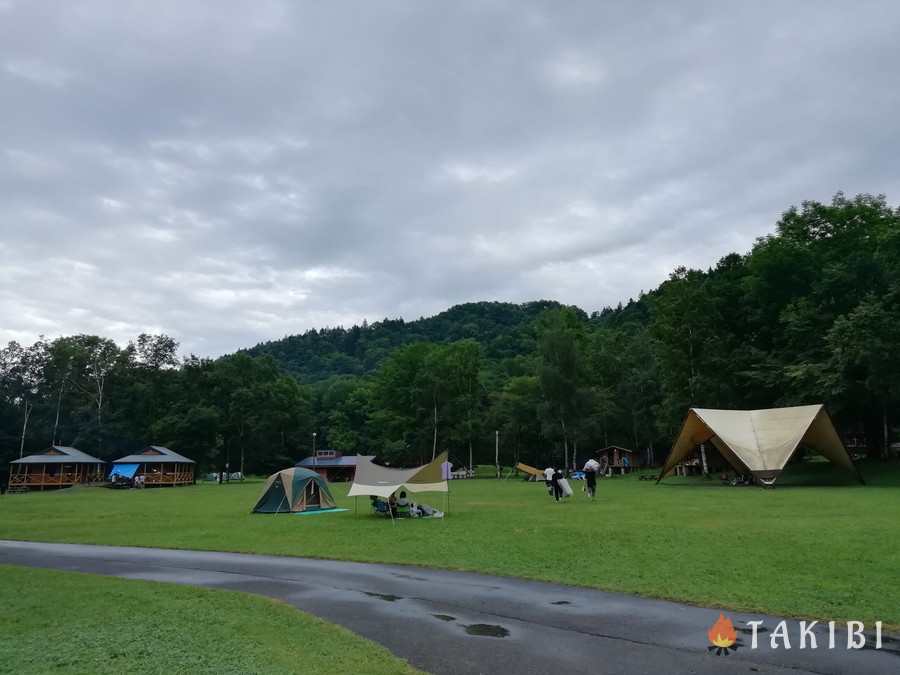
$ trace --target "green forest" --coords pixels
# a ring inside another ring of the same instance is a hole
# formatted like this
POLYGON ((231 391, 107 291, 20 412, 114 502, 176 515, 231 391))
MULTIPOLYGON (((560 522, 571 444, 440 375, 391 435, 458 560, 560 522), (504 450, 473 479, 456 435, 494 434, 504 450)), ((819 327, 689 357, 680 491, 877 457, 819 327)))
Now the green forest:
POLYGON ((314 432, 318 447, 374 455, 394 464, 419 462, 446 448, 457 465, 494 462, 495 431, 499 431, 501 463, 569 461, 611 443, 641 451, 641 462, 661 463, 689 407, 754 408, 824 402, 845 439, 887 459, 900 417, 900 213, 881 196, 837 194, 830 203, 806 202, 783 213, 772 235, 758 239, 750 252, 729 254, 706 270, 678 268, 656 289, 593 314, 548 300, 520 304, 485 302, 462 304, 432 317, 409 321, 398 318, 350 327, 314 329, 215 359, 179 355, 179 344, 167 335, 140 335, 124 347, 102 336, 74 335, 22 345, 12 342, 0 350, 0 460, 4 469, 9 460, 57 444, 72 446, 110 460, 154 442, 196 459, 203 469, 264 472, 291 464, 310 453, 314 432))

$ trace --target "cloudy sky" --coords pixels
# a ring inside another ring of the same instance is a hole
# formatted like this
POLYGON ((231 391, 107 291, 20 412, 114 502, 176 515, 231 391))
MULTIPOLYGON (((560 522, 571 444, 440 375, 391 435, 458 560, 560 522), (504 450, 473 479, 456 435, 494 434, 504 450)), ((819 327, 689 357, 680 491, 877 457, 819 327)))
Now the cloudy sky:
POLYGON ((433 314, 455 303, 484 299, 512 301, 551 298, 595 310, 655 286, 677 265, 707 266, 770 231, 782 210, 805 199, 828 199, 835 191, 885 193, 893 204, 900 200, 900 3, 794 2, 480 2, 112 1, 104 2, 0 0, 0 342, 89 331, 124 341, 143 331, 176 335, 186 351, 214 355, 313 327, 433 314))

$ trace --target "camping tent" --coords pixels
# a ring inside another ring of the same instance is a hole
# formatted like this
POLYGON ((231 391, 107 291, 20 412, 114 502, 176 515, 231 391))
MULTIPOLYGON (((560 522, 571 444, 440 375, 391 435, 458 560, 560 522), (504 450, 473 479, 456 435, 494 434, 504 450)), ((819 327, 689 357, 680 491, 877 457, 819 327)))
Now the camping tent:
POLYGON ((113 480, 114 477, 119 476, 128 479, 133 479, 141 464, 134 463, 132 464, 118 463, 113 465, 113 467, 108 476, 109 480, 113 480))
POLYGON ((516 464, 516 469, 534 477, 540 480, 545 480, 544 472, 534 467, 525 464, 521 462, 516 464))
POLYGON ((312 510, 335 508, 336 504, 326 482, 318 473, 298 467, 280 470, 268 478, 261 495, 252 511, 258 513, 298 512, 312 510))
POLYGON ((772 485, 801 443, 818 452, 838 466, 855 471, 854 466, 822 404, 803 406, 757 410, 723 410, 692 408, 687 415, 680 434, 661 472, 657 482, 666 476, 700 443, 711 442, 737 471, 753 474, 762 484, 772 485))
POLYGON ((448 484, 442 473, 442 464, 447 461, 447 453, 443 452, 427 465, 409 469, 388 468, 374 464, 372 456, 359 456, 354 481, 347 496, 374 496, 386 498, 398 490, 403 488, 411 493, 426 492, 448 492, 448 484))

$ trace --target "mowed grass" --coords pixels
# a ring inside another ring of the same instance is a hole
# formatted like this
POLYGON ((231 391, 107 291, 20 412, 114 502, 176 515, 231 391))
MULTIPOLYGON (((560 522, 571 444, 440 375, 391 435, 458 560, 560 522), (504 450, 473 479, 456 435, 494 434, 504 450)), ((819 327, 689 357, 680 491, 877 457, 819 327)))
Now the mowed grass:
POLYGON ((0 673, 232 673, 381 673, 388 675, 419 672, 383 648, 344 629, 298 611, 288 605, 242 593, 194 588, 154 582, 125 580, 77 573, 0 566, 0 673))
MULTIPOLYGON (((313 516, 249 514, 263 484, 200 485, 186 488, 119 491, 90 488, 0 498, 0 538, 269 553, 423 565, 525 577, 751 611, 826 619, 881 620, 897 629, 900 618, 900 465, 874 462, 862 466, 869 484, 861 487, 827 465, 812 465, 784 476, 781 486, 773 490, 723 487, 718 480, 670 479, 659 485, 630 476, 601 480, 597 502, 588 501, 575 481, 575 498, 558 504, 549 499, 543 485, 514 480, 467 480, 451 482, 450 513, 444 520, 407 520, 396 523, 368 514, 368 499, 360 498, 358 515, 343 483, 331 487, 348 512, 313 516)), ((443 509, 443 495, 426 495, 423 500, 443 509)))

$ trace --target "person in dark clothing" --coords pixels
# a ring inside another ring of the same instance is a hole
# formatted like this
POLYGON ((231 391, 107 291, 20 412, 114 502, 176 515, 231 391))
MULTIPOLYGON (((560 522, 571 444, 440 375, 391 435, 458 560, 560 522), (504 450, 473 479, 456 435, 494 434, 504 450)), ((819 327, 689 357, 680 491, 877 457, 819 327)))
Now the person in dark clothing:
POLYGON ((554 497, 555 501, 559 502, 562 496, 562 488, 558 482, 565 476, 558 468, 554 473, 551 482, 554 497))
POLYGON ((592 500, 595 496, 596 492, 596 472, 593 470, 584 471, 587 493, 592 500))
POLYGON ((600 468, 600 464, 595 459, 589 459, 584 466, 583 470, 585 477, 585 491, 590 499, 594 499, 596 492, 597 479, 600 468))

